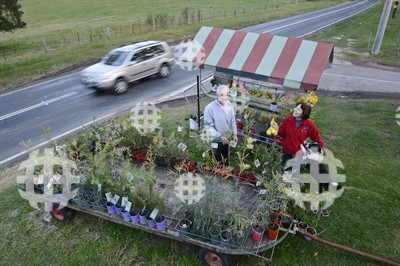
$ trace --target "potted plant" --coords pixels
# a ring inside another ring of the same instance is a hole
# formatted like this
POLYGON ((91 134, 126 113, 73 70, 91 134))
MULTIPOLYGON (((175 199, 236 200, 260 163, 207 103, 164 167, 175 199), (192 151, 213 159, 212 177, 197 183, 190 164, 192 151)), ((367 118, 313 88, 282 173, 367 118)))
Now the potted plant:
POLYGON ((157 230, 162 231, 164 231, 167 227, 167 221, 166 216, 161 214, 157 214, 154 220, 156 225, 157 230))
POLYGON ((139 224, 140 220, 139 215, 141 211, 139 208, 132 208, 130 212, 131 220, 132 223, 135 224, 139 224))
POLYGON ((275 223, 270 223, 268 226, 267 236, 269 240, 276 240, 277 237, 279 232, 279 225, 275 223))
POLYGON ((274 88, 274 92, 272 102, 270 104, 269 110, 273 112, 276 112, 277 110, 278 105, 278 101, 285 95, 285 93, 281 91, 278 92, 278 88, 274 88))
POLYGON ((212 244, 219 244, 221 229, 221 227, 215 224, 210 227, 209 235, 210 233, 210 240, 212 244))
POLYGON ((212 87, 212 91, 216 92, 219 85, 216 79, 214 78, 210 80, 210 83, 212 87))
POLYGON ((256 224, 252 226, 252 232, 251 234, 252 240, 257 241, 261 240, 263 235, 265 231, 265 229, 263 225, 259 224, 256 224))
POLYGON ((199 121, 199 119, 201 119, 203 115, 202 116, 201 112, 199 117, 197 113, 193 114, 194 113, 190 114, 189 114, 188 118, 189 122, 189 129, 194 131, 198 131, 199 129, 198 125, 199 121))

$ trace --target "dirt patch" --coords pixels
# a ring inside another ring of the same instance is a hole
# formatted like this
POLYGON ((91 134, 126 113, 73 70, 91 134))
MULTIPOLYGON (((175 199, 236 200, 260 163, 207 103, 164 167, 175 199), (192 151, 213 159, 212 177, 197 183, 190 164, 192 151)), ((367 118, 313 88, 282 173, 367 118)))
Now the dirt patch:
POLYGON ((58 229, 56 226, 51 223, 44 221, 44 211, 42 210, 36 210, 29 213, 26 218, 28 229, 34 229, 40 236, 45 237, 50 234, 54 234, 58 229))
POLYGON ((14 166, 7 168, 5 168, 1 171, 0 176, 0 192, 1 192, 12 185, 12 184, 16 184, 17 177, 18 173, 18 165, 14 165, 14 166))

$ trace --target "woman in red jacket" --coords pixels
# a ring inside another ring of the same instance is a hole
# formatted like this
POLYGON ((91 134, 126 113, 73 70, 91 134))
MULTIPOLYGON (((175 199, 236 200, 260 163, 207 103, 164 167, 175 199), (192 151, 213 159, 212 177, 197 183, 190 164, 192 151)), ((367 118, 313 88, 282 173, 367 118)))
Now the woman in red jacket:
MULTIPOLYGON (((311 106, 306 103, 299 103, 294 109, 293 115, 286 118, 279 127, 276 122, 271 122, 271 126, 278 130, 278 135, 282 137, 281 145, 283 153, 282 160, 282 165, 285 166, 287 161, 293 158, 301 149, 300 145, 304 145, 305 139, 310 138, 314 142, 318 143, 321 149, 318 160, 320 173, 329 173, 322 163, 323 159, 323 149, 324 145, 317 129, 313 123, 309 119, 311 111, 311 106)), ((318 192, 321 193, 329 187, 329 183, 320 183, 318 192)), ((329 216, 329 211, 325 209, 321 209, 323 216, 329 216)), ((341 188, 340 184, 336 185, 338 190, 341 188)), ((317 212, 317 209, 312 211, 317 212)))
POLYGON ((323 143, 318 131, 314 124, 309 120, 309 118, 311 111, 311 106, 306 103, 299 103, 294 109, 293 115, 286 118, 279 127, 276 122, 271 122, 271 126, 278 130, 278 135, 282 137, 281 145, 283 153, 282 164, 285 165, 287 161, 294 157, 298 151, 302 150, 301 149, 300 145, 304 145, 304 141, 309 138, 314 142, 318 143, 321 148, 321 154, 319 159, 320 163, 323 159, 322 155, 323 151, 323 143))

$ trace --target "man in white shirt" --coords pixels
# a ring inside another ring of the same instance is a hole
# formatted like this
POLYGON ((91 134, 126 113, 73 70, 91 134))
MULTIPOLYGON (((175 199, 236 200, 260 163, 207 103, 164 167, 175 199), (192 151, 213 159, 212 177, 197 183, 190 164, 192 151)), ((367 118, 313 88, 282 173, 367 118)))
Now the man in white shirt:
POLYGON ((228 165, 229 151, 229 140, 232 136, 232 140, 236 142, 238 141, 237 135, 237 131, 235 113, 232 103, 228 100, 229 96, 229 90, 228 86, 224 85, 220 85, 217 89, 217 99, 206 106, 204 113, 204 125, 208 135, 214 138, 214 142, 217 146, 215 150, 215 157, 218 162, 223 162, 228 165))

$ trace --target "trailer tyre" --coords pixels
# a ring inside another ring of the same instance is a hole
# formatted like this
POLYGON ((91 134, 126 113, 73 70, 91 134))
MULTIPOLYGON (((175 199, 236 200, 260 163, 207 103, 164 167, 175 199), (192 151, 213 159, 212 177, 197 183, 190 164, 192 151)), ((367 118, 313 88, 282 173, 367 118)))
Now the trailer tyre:
POLYGON ((57 221, 63 222, 67 221, 70 217, 69 213, 68 212, 68 208, 65 207, 61 209, 58 209, 59 205, 60 204, 54 203, 52 209, 50 213, 54 219, 59 220, 57 221))
POLYGON ((203 264, 209 266, 229 266, 229 262, 227 256, 223 254, 213 251, 206 249, 201 249, 199 252, 199 257, 203 264))

